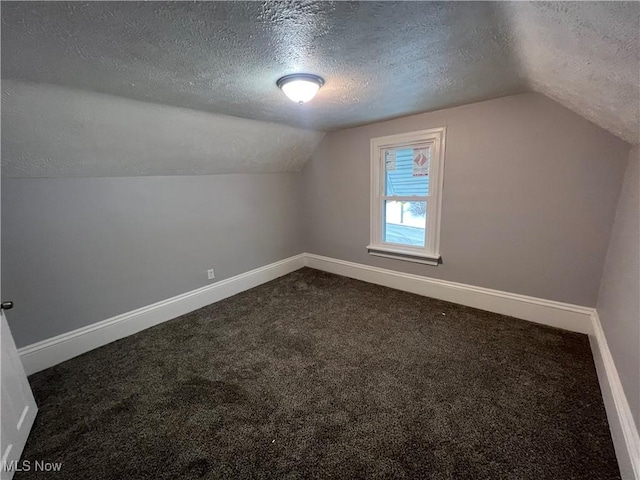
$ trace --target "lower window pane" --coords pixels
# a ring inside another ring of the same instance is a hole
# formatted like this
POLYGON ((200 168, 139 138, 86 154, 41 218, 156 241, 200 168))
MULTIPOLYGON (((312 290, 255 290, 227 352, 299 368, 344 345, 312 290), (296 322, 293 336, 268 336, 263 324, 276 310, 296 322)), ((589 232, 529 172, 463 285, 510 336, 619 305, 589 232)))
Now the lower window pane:
POLYGON ((385 212, 384 225, 384 242, 405 245, 421 247, 425 247, 426 207, 426 202, 409 202, 385 201, 384 212, 385 212))

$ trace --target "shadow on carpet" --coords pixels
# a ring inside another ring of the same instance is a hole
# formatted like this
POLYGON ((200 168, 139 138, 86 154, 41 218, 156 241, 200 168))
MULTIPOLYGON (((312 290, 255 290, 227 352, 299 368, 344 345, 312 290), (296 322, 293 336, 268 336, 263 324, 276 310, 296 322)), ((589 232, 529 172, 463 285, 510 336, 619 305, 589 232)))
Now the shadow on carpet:
POLYGON ((587 336, 361 282, 307 268, 93 351, 29 377, 40 409, 22 460, 62 462, 60 473, 19 472, 15 479, 54 478, 91 480, 114 479, 286 478, 393 479, 616 479, 619 473, 587 336))

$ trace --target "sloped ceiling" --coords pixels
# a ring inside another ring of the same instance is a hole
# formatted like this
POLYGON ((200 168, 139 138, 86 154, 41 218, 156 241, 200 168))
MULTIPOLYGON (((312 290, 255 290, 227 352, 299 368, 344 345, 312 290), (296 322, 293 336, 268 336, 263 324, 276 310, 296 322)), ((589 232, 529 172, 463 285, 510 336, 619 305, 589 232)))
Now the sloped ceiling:
POLYGON ((514 52, 520 63, 522 74, 531 89, 555 100, 633 145, 640 141, 640 2, 507 2, 503 5, 506 20, 514 34, 514 52))
MULTIPOLYGON (((166 125, 174 113, 169 107, 192 110, 191 115, 217 124, 224 118, 233 124, 239 144, 197 145, 203 138, 192 138, 193 161, 186 168, 177 151, 159 161, 161 166, 130 167, 128 174, 182 173, 219 173, 229 171, 234 162, 212 152, 225 148, 244 159, 251 155, 240 139, 250 137, 263 121, 296 127, 286 134, 265 134, 260 142, 264 163, 236 164, 237 171, 283 171, 300 169, 299 155, 306 155, 318 137, 301 129, 331 130, 533 90, 545 94, 629 142, 638 143, 640 65, 639 26, 640 4, 632 2, 556 2, 552 3, 428 2, 291 2, 2 2, 2 76, 15 91, 14 100, 28 90, 33 91, 11 105, 11 95, 3 94, 3 164, 8 156, 17 164, 13 174, 43 171, 43 165, 72 170, 79 166, 57 165, 55 158, 45 158, 43 147, 31 146, 35 137, 47 138, 45 118, 23 124, 31 129, 31 140, 12 139, 18 128, 5 132, 5 123, 36 112, 35 96, 46 103, 43 96, 54 91, 63 97, 71 92, 53 85, 74 89, 89 104, 91 95, 106 94, 163 106, 154 107, 98 95, 105 103, 110 98, 124 108, 147 108, 166 125), (315 100, 302 106, 290 102, 274 85, 278 77, 295 71, 321 74, 327 81, 315 100), (220 115, 252 120, 247 124, 220 115), (295 136, 293 143, 285 143, 288 134, 295 136)), ((85 143, 72 152, 80 164, 99 140, 93 131, 84 131, 85 143)), ((106 172, 119 171, 108 151, 87 160, 106 172)), ((187 121, 182 132, 166 141, 189 137, 190 127, 187 121)), ((107 123, 118 129, 117 113, 107 123)), ((80 112, 67 110, 65 114, 78 116, 80 112)), ((147 128, 161 128, 151 121, 147 128)))
POLYGON ((259 121, 180 108, 43 84, 2 81, 2 175, 9 177, 81 177, 250 173, 267 173, 300 171, 325 133, 269 122, 259 121))
POLYGON ((5 78, 57 84, 137 99, 254 119, 327 130, 519 92, 523 87, 515 61, 511 58, 509 33, 493 5, 479 2, 470 4, 407 2, 316 2, 294 0, 282 2, 89 2, 17 2, 2 5, 2 73, 5 78), (288 100, 276 86, 277 78, 295 71, 321 74, 327 82, 314 101, 302 107, 288 100))

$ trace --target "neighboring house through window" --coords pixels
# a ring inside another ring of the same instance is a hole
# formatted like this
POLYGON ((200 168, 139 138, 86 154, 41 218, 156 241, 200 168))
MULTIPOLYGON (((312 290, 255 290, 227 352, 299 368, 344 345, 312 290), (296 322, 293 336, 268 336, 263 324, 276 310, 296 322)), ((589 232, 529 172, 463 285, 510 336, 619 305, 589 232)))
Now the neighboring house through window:
POLYGON ((432 265, 440 264, 440 218, 444 171, 445 127, 371 139, 371 232, 370 243, 367 248, 372 255, 394 258, 432 265))

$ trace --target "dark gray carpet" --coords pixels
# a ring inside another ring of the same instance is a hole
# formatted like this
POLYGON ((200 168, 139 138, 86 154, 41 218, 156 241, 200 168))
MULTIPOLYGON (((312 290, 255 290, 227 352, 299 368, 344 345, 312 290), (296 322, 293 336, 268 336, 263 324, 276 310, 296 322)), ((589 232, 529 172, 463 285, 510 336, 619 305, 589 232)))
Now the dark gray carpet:
POLYGON ((61 474, 19 474, 14 478, 115 479, 280 478, 489 479, 615 479, 619 474, 587 337, 564 331, 311 270, 305 269, 91 352, 30 377, 40 410, 23 459, 64 462, 61 474))

